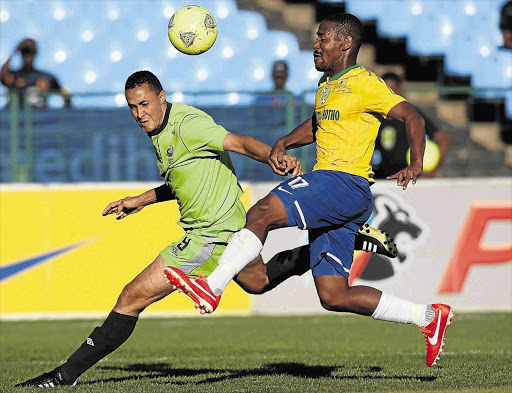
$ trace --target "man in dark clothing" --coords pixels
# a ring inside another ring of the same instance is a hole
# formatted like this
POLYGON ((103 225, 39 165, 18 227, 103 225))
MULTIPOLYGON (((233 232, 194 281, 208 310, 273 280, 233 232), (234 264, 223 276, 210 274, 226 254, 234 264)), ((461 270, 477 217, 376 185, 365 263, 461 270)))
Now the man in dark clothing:
POLYGON ((27 38, 20 42, 16 48, 13 54, 9 57, 0 70, 0 82, 9 89, 9 93, 16 93, 18 97, 20 107, 23 107, 26 98, 31 107, 42 108, 46 108, 46 96, 41 93, 54 92, 60 92, 64 97, 66 107, 70 107, 70 97, 67 91, 63 89, 55 77, 51 74, 38 70, 34 68, 34 61, 37 54, 37 47, 34 40, 27 38), (9 68, 10 62, 12 57, 16 52, 20 52, 23 60, 23 66, 18 70, 14 71, 9 68))

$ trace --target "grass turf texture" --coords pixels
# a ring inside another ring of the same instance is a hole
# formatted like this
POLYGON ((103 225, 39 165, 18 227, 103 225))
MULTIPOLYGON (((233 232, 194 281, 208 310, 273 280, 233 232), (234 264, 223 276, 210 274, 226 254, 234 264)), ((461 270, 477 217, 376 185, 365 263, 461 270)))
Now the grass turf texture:
MULTIPOLYGON (((79 380, 77 387, 65 387, 58 391, 91 392, 252 392, 423 392, 427 391, 450 392, 512 392, 512 313, 458 314, 448 329, 446 350, 437 366, 426 368, 423 336, 415 327, 375 321, 370 318, 348 315, 332 315, 284 317, 208 317, 165 319, 141 318, 132 336, 123 346, 86 372, 79 380)), ((63 362, 101 321, 80 320, 76 321, 40 321, 0 322, 0 392, 32 391, 35 389, 13 388, 14 384, 48 371, 63 362)))

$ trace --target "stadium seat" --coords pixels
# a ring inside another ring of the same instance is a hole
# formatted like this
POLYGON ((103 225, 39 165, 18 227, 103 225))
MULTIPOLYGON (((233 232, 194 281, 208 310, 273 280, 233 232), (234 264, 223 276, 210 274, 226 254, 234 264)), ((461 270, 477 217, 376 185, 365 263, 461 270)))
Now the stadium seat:
POLYGON ((379 16, 382 10, 383 1, 373 0, 362 1, 358 0, 345 0, 346 8, 347 12, 357 16, 362 20, 369 20, 378 19, 379 16))
MULTIPOLYGON (((477 57, 472 75, 472 86, 476 88, 480 88, 484 89, 488 88, 493 89, 500 89, 512 86, 512 57, 508 50, 491 49, 485 57, 481 55, 477 57)), ((493 91, 479 93, 479 96, 505 98, 505 91, 501 90, 495 90, 493 91)))
POLYGON ((291 58, 299 53, 299 48, 298 43, 296 37, 292 33, 285 31, 269 30, 267 36, 267 51, 269 56, 274 60, 291 58))
POLYGON ((473 47, 474 47, 471 35, 467 34, 456 34, 451 40, 446 51, 444 66, 446 74, 458 76, 469 76, 474 67, 475 56, 473 53, 473 47))
POLYGON ((377 30, 380 35, 388 37, 405 37, 409 29, 409 17, 407 9, 400 0, 388 0, 383 4, 381 12, 379 13, 379 17, 377 25, 377 30))
POLYGON ((239 10, 236 15, 237 23, 245 29, 244 34, 250 41, 257 39, 263 32, 267 31, 266 21, 262 15, 256 12, 252 11, 239 10))
POLYGON ((300 53, 289 60, 289 77, 286 87, 295 94, 299 94, 305 90, 316 90, 317 85, 322 73, 317 71, 315 68, 313 58, 312 51, 300 51, 300 53))
MULTIPOLYGON (((289 87, 294 93, 315 87, 318 78, 308 51, 300 52, 296 37, 289 32, 268 30, 263 16, 255 11, 238 10, 236 0, 198 0, 193 2, 210 10, 218 21, 220 34, 212 50, 198 57, 181 55, 171 47, 165 32, 166 24, 172 13, 187 3, 181 0, 129 1, 112 1, 96 2, 94 7, 84 1, 68 2, 52 2, 3 0, 0 12, 0 61, 5 61, 19 41, 29 35, 38 41, 39 51, 36 66, 56 75, 60 82, 72 92, 96 92, 122 89, 126 77, 135 70, 145 68, 153 70, 174 90, 209 91, 226 89, 235 91, 251 89, 266 90, 271 88, 270 68, 273 61, 281 59, 288 61, 290 68, 289 87)), ((344 3, 347 10, 364 20, 376 19, 378 33, 390 37, 407 36, 407 43, 410 54, 429 55, 445 54, 445 71, 452 75, 472 75, 476 87, 490 87, 509 82, 506 76, 507 60, 493 50, 502 42, 497 25, 501 0, 458 1, 426 0, 403 1, 399 0, 318 0, 322 2, 344 3), (490 66, 502 70, 492 75, 483 75, 478 71, 490 66)), ((12 61, 13 68, 20 64, 20 58, 12 61)))

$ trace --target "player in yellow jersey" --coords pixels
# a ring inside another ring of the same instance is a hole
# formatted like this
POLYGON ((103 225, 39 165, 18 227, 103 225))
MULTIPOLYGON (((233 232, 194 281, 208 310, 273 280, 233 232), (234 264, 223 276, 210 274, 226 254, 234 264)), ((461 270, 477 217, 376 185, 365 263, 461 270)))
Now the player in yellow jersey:
MULTIPOLYGON (((246 266, 254 271, 265 269, 261 262, 251 262, 259 255, 269 230, 290 226, 309 230, 309 243, 310 265, 321 304, 326 310, 371 316, 376 319, 400 323, 416 324, 424 334, 427 347, 427 366, 436 364, 444 343, 445 332, 453 315, 451 307, 443 304, 417 304, 390 295, 368 286, 349 286, 348 279, 352 262, 355 236, 359 228, 371 215, 373 204, 370 186, 373 182, 370 160, 381 119, 388 117, 404 122, 411 148, 411 164, 391 176, 404 191, 410 182, 414 184, 422 171, 425 143, 424 120, 404 98, 393 93, 382 80, 356 62, 364 31, 361 22, 352 14, 337 14, 327 18, 320 24, 314 46, 314 60, 316 69, 325 72, 317 91, 313 117, 276 142, 268 159, 279 169, 286 150, 317 142, 317 161, 313 171, 285 181, 248 211, 246 227, 233 236, 203 290, 193 294, 209 304, 210 313, 217 307, 221 294, 228 282, 246 266)), ((178 268, 166 268, 166 273, 174 287, 182 288, 188 279, 178 268)))

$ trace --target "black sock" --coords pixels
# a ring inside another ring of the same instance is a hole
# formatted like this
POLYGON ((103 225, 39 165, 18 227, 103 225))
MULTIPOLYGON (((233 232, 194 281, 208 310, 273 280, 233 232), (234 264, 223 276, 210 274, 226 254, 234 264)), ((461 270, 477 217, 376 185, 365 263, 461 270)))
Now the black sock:
POLYGON ((138 318, 136 317, 122 314, 112 311, 103 323, 101 327, 96 327, 82 345, 67 359, 66 363, 59 367, 58 369, 66 381, 73 382, 84 372, 104 357, 116 349, 127 340, 134 330, 138 318))
POLYGON ((267 275, 269 280, 269 284, 266 289, 267 291, 272 289, 293 275, 302 275, 310 269, 310 249, 309 244, 305 246, 299 247, 294 249, 281 252, 277 254, 266 263, 267 275))

